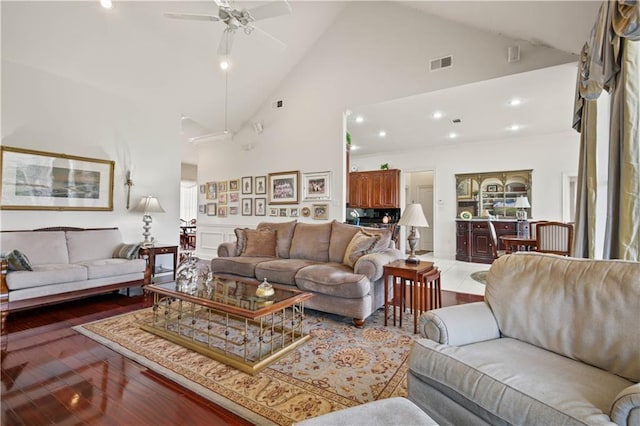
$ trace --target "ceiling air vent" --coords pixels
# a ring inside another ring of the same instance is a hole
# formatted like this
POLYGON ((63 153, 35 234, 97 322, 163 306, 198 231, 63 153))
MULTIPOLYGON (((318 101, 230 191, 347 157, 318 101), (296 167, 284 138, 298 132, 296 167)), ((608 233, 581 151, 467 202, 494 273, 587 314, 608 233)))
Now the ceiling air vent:
POLYGON ((429 65, 429 69, 430 71, 434 71, 446 68, 452 67, 453 63, 453 59, 452 56, 445 56, 447 57, 443 57, 430 60, 429 65))

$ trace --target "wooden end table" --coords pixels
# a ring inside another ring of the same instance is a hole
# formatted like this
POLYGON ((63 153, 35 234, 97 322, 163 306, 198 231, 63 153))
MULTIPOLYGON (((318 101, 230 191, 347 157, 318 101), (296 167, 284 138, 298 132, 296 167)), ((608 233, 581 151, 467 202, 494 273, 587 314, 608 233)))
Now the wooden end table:
POLYGON ((156 246, 142 247, 139 251, 139 256, 147 259, 147 266, 145 271, 144 282, 146 284, 150 284, 156 281, 156 276, 166 273, 167 277, 163 281, 171 281, 176 279, 176 270, 178 266, 178 245, 154 245, 156 246), (166 255, 168 254, 173 256, 173 269, 171 270, 160 269, 156 267, 156 257, 160 255, 166 255))
MULTIPOLYGON (((384 300, 384 324, 386 327, 388 320, 388 308, 390 304, 393 308, 393 324, 396 325, 396 306, 400 306, 399 319, 399 326, 402 327, 402 315, 405 304, 406 283, 410 282, 410 298, 411 308, 414 312, 414 334, 417 333, 417 321, 418 313, 426 309, 426 302, 424 297, 418 297, 424 292, 420 289, 424 287, 423 280, 424 276, 432 273, 438 269, 434 267, 434 262, 421 261, 417 264, 406 263, 404 259, 400 259, 383 266, 384 300), (389 277, 392 277, 393 293, 393 298, 389 301, 389 277)), ((438 290, 439 288, 439 270, 437 276, 438 290)))

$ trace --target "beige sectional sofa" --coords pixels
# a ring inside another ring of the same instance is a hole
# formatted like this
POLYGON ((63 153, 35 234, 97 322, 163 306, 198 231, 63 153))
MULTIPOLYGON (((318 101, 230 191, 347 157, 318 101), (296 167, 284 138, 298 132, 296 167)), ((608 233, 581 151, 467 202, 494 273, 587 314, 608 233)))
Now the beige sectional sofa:
POLYGON ((426 338, 417 340, 409 354, 408 397, 441 425, 519 424, 526 425, 640 425, 640 280, 640 262, 587 260, 532 253, 519 253, 502 257, 494 262, 488 274, 485 301, 433 310, 422 315, 420 323, 421 333, 426 338))
POLYGON ((54 228, 47 230, 23 231, 0 231, 0 246, 3 253, 16 250, 26 255, 33 270, 23 270, 9 271, 6 260, 2 262, 1 288, 2 316, 3 322, 8 312, 25 309, 111 291, 143 284, 146 261, 138 258, 130 259, 117 257, 117 248, 123 247, 122 236, 118 228, 99 229, 54 228))
POLYGON ((309 308, 353 318, 356 326, 362 326, 366 318, 383 305, 384 288, 382 284, 383 266, 403 256, 395 247, 388 229, 373 229, 344 224, 336 221, 319 224, 300 223, 293 221, 278 223, 260 223, 255 230, 236 229, 237 242, 222 243, 218 248, 218 257, 211 260, 212 273, 254 278, 260 281, 266 278, 270 282, 293 286, 315 294, 305 305, 309 308), (274 248, 267 240, 275 238, 274 248), (259 239, 263 234, 265 239, 259 239))

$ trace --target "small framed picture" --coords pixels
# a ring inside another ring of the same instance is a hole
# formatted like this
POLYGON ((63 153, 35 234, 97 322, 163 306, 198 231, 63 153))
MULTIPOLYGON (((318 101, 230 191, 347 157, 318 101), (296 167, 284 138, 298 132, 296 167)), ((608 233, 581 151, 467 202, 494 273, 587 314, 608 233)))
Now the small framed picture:
POLYGON ((298 217, 299 215, 299 209, 297 208, 290 208, 289 211, 289 216, 292 217, 298 217))
POLYGON ((227 192, 227 187, 228 189, 227 182, 228 181, 218 181, 217 184, 217 191, 220 192, 227 192))
POLYGON ((230 206, 228 209, 228 213, 230 216, 233 215, 238 215, 238 211, 239 211, 237 206, 230 206))
POLYGON ((206 211, 206 205, 202 204, 198 206, 198 209, 199 213, 203 213, 203 215, 206 211))
POLYGON ((235 191, 239 191, 239 180, 237 179, 233 179, 235 180, 229 180, 228 184, 228 188, 229 192, 235 191))
POLYGON ((229 195, 228 199, 229 203, 237 203, 239 200, 239 193, 237 192, 230 192, 229 195))
POLYGON ((311 213, 311 211, 309 207, 303 207, 301 210, 301 215, 304 217, 309 217, 311 213))
POLYGON ((290 171, 286 172, 271 173, 268 175, 269 183, 269 192, 268 197, 270 205, 277 204, 297 204, 299 200, 299 171, 290 171))
POLYGON ((216 216, 217 212, 217 204, 215 203, 208 203, 206 206, 206 214, 209 216, 216 216))
POLYGON ((269 211, 269 216, 278 216, 279 210, 278 212, 278 208, 270 208, 269 211))
POLYGON ((279 214, 277 214, 281 217, 286 217, 287 215, 287 208, 279 208, 279 214))
POLYGON ((266 214, 266 198, 255 198, 254 201, 255 206, 254 207, 255 215, 258 216, 265 216, 266 214))
POLYGON ((218 204, 226 205, 227 203, 227 193, 220 193, 218 196, 218 204))
POLYGON ((217 198, 217 189, 216 182, 208 182, 204 185, 206 185, 206 199, 211 200, 216 200, 217 198))
POLYGON ((494 185, 496 184, 492 185, 487 185, 487 192, 497 192, 498 190, 498 185, 494 185))
POLYGON ((252 199, 250 198, 243 198, 241 202, 242 206, 242 215, 245 216, 251 216, 252 214, 252 199))
POLYGON ((227 207, 225 206, 218 206, 217 209, 217 216, 220 217, 227 217, 227 207))
POLYGON ((201 194, 205 194, 206 192, 206 186, 205 184, 201 184, 200 186, 199 184, 199 191, 201 194))
POLYGON ((242 194, 252 194, 253 192, 253 183, 251 175, 246 177, 242 177, 241 179, 242 183, 242 194))
POLYGON ((324 220, 328 219, 328 214, 329 206, 326 202, 322 204, 313 204, 312 207, 312 218, 315 220, 324 220))
POLYGON ((263 195, 267 193, 267 181, 266 176, 259 176, 255 177, 255 194, 258 195, 263 195))
POLYGON ((303 198, 305 201, 322 200, 331 200, 331 171, 326 172, 309 173, 303 174, 303 198))

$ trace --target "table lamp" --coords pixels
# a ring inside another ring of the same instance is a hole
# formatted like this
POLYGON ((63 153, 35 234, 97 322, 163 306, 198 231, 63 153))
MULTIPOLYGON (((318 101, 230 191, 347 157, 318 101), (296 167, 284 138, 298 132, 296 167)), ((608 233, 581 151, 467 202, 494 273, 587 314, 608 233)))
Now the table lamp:
POLYGON ((423 211, 421 204, 416 203, 407 205, 398 223, 399 226, 410 226, 411 229, 407 237, 410 250, 410 256, 405 261, 406 263, 415 264, 420 263, 420 259, 415 255, 415 248, 420 237, 419 233, 416 227, 428 227, 429 225, 423 211))
POLYGON ((525 196, 520 196, 516 199, 515 206, 518 210, 516 212, 516 216, 517 220, 526 220, 527 218, 527 212, 523 209, 529 208, 531 207, 527 197, 525 196))
POLYGON ((143 219, 143 231, 144 241, 143 243, 145 247, 153 246, 153 242, 154 240, 151 236, 150 229, 152 220, 151 213, 164 213, 165 211, 162 207, 156 197, 150 196, 146 196, 141 198, 141 199, 133 211, 140 212, 144 212, 143 219))

